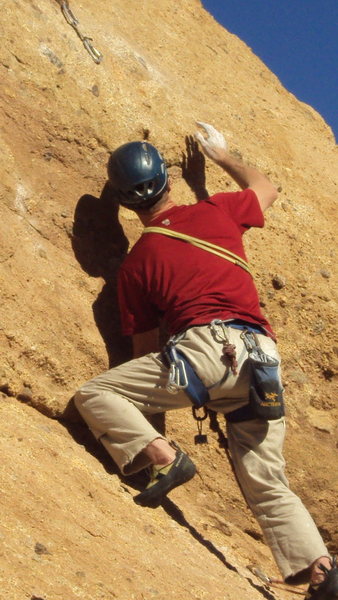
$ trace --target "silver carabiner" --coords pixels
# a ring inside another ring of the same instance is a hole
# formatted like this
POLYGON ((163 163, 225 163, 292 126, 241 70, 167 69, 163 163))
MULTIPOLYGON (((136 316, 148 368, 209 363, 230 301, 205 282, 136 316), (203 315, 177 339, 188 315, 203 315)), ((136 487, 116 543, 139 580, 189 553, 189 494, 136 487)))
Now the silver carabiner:
POLYGON ((166 387, 169 393, 174 394, 178 393, 179 390, 187 388, 188 384, 188 380, 185 367, 184 362, 176 357, 175 362, 171 362, 170 365, 168 377, 168 381, 166 387))
POLYGON ((168 381, 166 387, 167 391, 172 394, 174 394, 178 393, 179 389, 179 373, 177 367, 174 363, 171 363, 168 376, 168 381))
POLYGON ((229 343, 229 339, 227 333, 227 328, 225 322, 219 319, 214 319, 210 324, 210 326, 211 332, 216 342, 229 343))
POLYGON ((86 37, 84 37, 82 41, 86 49, 94 61, 95 63, 100 64, 103 58, 103 56, 100 51, 95 48, 91 43, 92 38, 86 37))

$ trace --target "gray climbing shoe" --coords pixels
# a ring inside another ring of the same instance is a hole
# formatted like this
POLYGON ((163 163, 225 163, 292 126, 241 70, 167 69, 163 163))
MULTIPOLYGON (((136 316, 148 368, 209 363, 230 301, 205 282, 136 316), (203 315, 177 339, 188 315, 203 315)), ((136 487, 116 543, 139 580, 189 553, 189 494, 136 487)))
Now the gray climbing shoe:
POLYGON ((154 508, 158 507, 161 503, 163 499, 172 489, 189 481, 196 474, 196 467, 187 454, 177 448, 175 460, 171 464, 159 469, 151 466, 151 478, 149 483, 145 490, 134 497, 135 503, 139 505, 154 508))

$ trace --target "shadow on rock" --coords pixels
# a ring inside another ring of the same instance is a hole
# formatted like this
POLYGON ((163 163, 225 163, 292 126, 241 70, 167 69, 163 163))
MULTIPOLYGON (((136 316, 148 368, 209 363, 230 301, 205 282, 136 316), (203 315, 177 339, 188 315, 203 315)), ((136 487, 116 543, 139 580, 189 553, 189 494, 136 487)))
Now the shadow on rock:
MULTIPOLYGON (((194 539, 203 546, 219 560, 222 562, 225 567, 241 576, 236 566, 230 563, 221 551, 209 540, 204 537, 186 518, 182 510, 167 497, 166 497, 161 504, 162 508, 167 512, 167 514, 181 526, 188 530, 194 539)), ((245 580, 267 600, 275 600, 275 596, 262 585, 254 582, 250 577, 246 577, 245 580)))
POLYGON ((117 271, 128 250, 129 242, 118 219, 118 205, 107 182, 104 187, 99 198, 89 195, 85 195, 80 198, 75 209, 73 229, 72 245, 75 256, 84 271, 92 277, 101 277, 105 282, 101 291, 92 306, 95 322, 104 341, 108 355, 109 367, 113 367, 131 358, 131 347, 129 338, 122 336, 121 332, 117 293, 117 271))
POLYGON ((161 504, 162 508, 166 511, 168 515, 180 525, 187 529, 193 537, 195 539, 204 546, 214 555, 229 569, 233 571, 237 572, 237 568, 227 561, 226 557, 224 555, 211 541, 206 539, 201 533, 197 531, 195 527, 189 523, 181 509, 179 509, 167 496, 161 504))
POLYGON ((193 136, 185 136, 186 152, 182 152, 182 176, 193 192, 197 200, 198 201, 203 200, 209 197, 206 187, 205 162, 205 158, 203 153, 199 149, 197 141, 195 140, 193 136))

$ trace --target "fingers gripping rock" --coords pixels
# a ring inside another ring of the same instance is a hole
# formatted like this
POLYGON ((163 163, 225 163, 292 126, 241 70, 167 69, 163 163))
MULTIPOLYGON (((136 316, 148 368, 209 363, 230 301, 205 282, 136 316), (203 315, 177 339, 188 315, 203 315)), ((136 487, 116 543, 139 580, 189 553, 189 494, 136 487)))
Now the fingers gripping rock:
POLYGON ((221 152, 227 151, 227 144, 223 135, 211 125, 203 122, 197 122, 197 125, 204 130, 204 136, 199 130, 195 134, 195 138, 200 144, 205 155, 211 159, 215 161, 219 160, 221 152))

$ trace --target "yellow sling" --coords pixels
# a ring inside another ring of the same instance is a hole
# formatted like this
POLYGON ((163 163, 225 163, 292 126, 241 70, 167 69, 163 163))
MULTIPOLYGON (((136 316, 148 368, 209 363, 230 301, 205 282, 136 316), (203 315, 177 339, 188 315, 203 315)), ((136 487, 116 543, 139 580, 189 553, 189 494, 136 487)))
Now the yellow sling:
POLYGON ((189 235, 160 227, 146 227, 143 231, 143 233, 159 233, 171 237, 181 239, 190 243, 195 246, 210 252, 235 264, 239 266, 252 275, 249 265, 244 259, 228 250, 204 240, 190 236, 189 235))

